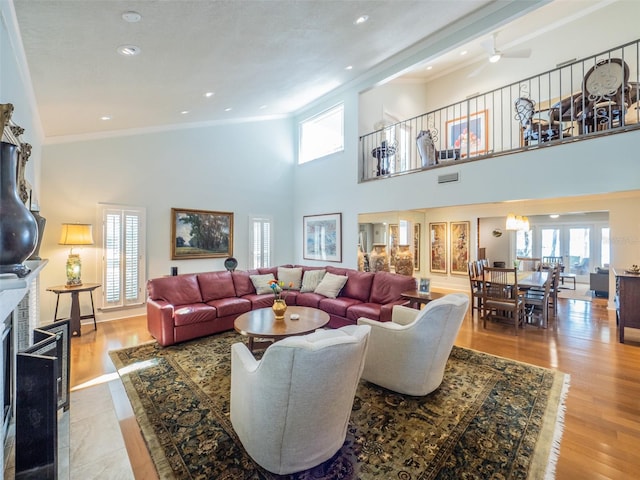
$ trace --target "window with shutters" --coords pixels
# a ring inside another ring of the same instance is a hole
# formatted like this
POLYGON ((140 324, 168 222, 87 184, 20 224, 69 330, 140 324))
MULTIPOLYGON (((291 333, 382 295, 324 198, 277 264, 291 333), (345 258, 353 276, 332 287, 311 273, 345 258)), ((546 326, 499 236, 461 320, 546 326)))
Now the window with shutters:
POLYGON ((146 275, 145 268, 145 209, 141 207, 126 207, 115 205, 99 205, 100 212, 103 255, 102 259, 103 309, 124 307, 142 304, 145 300, 144 285, 146 275))
POLYGON ((252 216, 250 219, 250 257, 252 260, 252 264, 251 268, 258 268, 271 266, 272 248, 271 250, 272 240, 272 218, 263 216, 252 216))

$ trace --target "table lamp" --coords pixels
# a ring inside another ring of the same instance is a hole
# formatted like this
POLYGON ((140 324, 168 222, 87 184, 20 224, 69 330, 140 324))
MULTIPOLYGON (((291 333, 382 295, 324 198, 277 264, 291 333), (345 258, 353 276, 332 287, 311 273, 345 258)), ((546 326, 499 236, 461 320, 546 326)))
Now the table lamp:
POLYGON ((62 245, 70 245, 71 247, 66 266, 66 276, 67 278, 66 287, 70 288, 82 285, 81 276, 81 262, 79 254, 73 254, 73 246, 90 245, 94 244, 92 233, 92 224, 75 224, 63 223, 62 230, 59 242, 62 245))

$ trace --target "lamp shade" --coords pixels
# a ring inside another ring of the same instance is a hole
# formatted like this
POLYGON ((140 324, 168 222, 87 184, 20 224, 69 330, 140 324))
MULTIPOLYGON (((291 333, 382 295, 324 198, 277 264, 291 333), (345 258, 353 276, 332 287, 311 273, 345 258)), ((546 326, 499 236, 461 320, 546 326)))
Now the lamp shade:
POLYGON ((59 244, 64 245, 93 245, 94 243, 92 232, 92 224, 72 224, 66 223, 62 225, 62 229, 59 244))

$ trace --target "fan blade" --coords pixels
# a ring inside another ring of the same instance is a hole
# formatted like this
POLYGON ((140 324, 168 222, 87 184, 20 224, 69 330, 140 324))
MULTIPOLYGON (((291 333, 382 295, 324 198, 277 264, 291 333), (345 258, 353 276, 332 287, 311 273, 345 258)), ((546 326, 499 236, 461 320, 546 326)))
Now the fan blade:
POLYGON ((503 57, 508 58, 528 58, 530 57, 532 52, 531 49, 523 49, 521 50, 509 50, 503 53, 503 57))
POLYGON ((480 64, 479 67, 474 70, 468 74, 467 78, 472 78, 476 76, 482 72, 488 65, 491 65, 487 62, 484 62, 480 64))

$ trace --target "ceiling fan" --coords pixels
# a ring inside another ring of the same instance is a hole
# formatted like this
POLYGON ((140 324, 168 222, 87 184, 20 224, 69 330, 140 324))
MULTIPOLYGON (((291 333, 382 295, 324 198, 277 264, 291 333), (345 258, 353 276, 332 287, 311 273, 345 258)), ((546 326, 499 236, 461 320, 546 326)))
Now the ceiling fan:
MULTIPOLYGON (((487 59, 489 63, 497 63, 503 58, 529 58, 531 55, 531 49, 522 49, 518 50, 512 49, 501 50, 496 47, 496 42, 497 32, 495 32, 489 40, 481 42, 482 47, 487 51, 488 57, 487 59)), ((479 68, 473 71, 469 76, 470 77, 478 75, 487 66, 487 62, 481 64, 479 68)))

